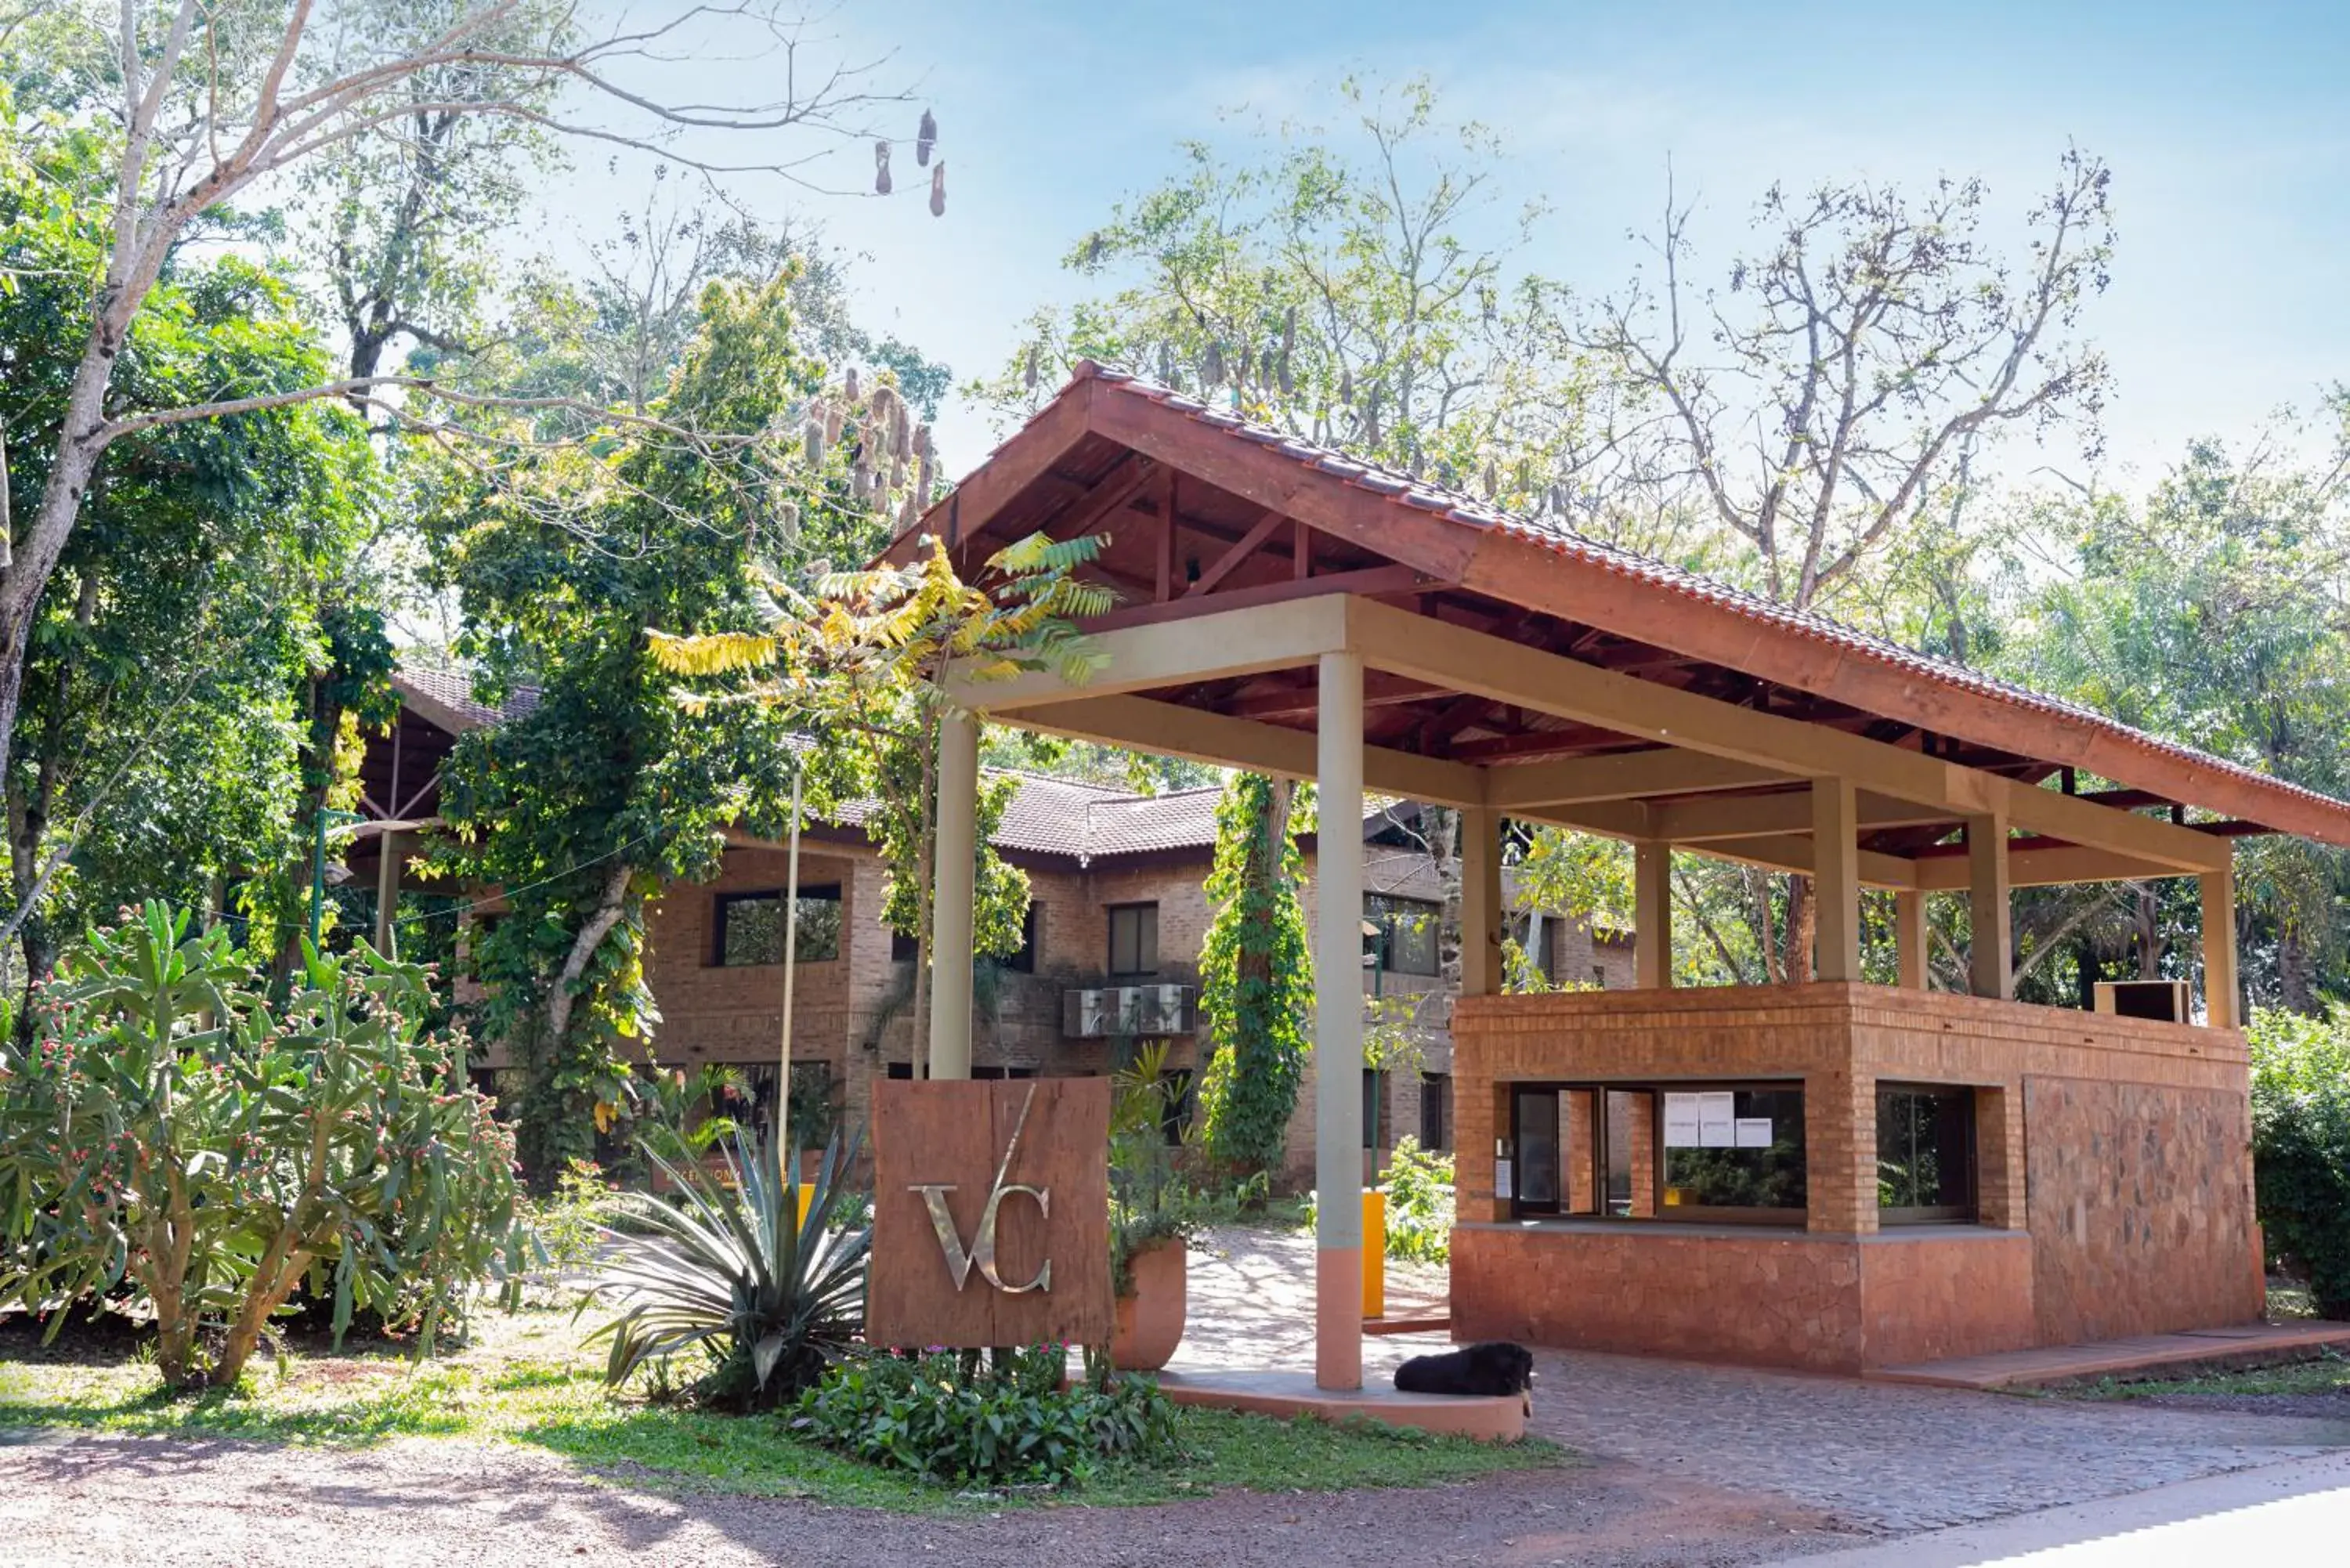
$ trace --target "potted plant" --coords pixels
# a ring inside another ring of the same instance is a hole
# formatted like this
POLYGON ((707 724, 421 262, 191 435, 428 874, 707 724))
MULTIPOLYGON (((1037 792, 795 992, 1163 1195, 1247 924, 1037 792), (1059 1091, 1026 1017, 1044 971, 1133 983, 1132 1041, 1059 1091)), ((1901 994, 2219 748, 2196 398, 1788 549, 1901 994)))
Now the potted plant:
POLYGON ((1110 1238, 1116 1304, 1110 1362, 1119 1372, 1157 1371, 1170 1361, 1184 1333, 1187 1305, 1187 1241, 1196 1225, 1196 1207, 1177 1167, 1166 1129, 1180 1102, 1180 1085, 1164 1074, 1167 1045, 1162 1042, 1136 1052, 1129 1064, 1116 1075, 1110 1143, 1110 1238))

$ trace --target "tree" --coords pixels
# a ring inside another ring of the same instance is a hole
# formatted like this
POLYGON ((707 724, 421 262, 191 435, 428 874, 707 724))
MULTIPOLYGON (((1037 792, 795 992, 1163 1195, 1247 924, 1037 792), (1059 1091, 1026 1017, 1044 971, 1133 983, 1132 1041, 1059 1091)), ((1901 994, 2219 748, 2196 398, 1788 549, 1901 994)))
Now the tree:
MULTIPOLYGON (((311 171, 376 134, 436 116, 487 119, 647 149, 663 130, 689 129, 764 138, 794 131, 792 150, 743 166, 812 185, 822 146, 860 134, 862 119, 889 99, 868 89, 870 67, 836 64, 804 72, 804 28, 771 4, 688 5, 669 21, 574 36, 568 8, 496 0, 359 9, 365 26, 319 26, 313 0, 258 0, 251 6, 129 0, 118 9, 75 0, 29 36, 63 52, 71 66, 40 80, 55 107, 20 128, 10 160, 38 169, 94 152, 109 188, 68 335, 80 341, 24 537, 0 556, 0 774, 6 772, 31 630, 42 596, 81 516, 99 459, 110 443, 148 430, 362 392, 393 413, 392 388, 418 400, 452 397, 428 377, 378 372, 222 397, 206 394, 133 413, 112 405, 116 376, 151 333, 157 288, 182 244, 215 231, 232 203, 311 171), (784 97, 758 104, 674 106, 629 87, 616 72, 712 29, 765 37, 780 59, 784 97), (566 90, 589 106, 587 119, 561 108, 566 90), (437 82, 462 91, 436 100, 425 90, 437 82), (591 118, 599 109, 624 116, 609 123, 591 118)), ((917 155, 927 163, 935 130, 926 118, 917 155)), ((943 206, 943 163, 934 169, 932 211, 943 206)), ((25 39, 5 39, 12 76, 25 39)), ((667 154, 713 174, 719 165, 667 154)))
POLYGON ((886 919, 915 936, 916 1075, 928 1076, 929 975, 933 964, 1017 950, 1027 904, 1025 874, 996 859, 985 830, 975 835, 974 953, 935 954, 932 943, 941 724, 955 709, 949 676, 982 680, 1049 668, 1075 684, 1091 678, 1097 659, 1072 623, 1112 607, 1112 590, 1075 576, 1102 547, 1097 536, 1055 542, 1040 532, 998 551, 972 583, 960 579, 941 541, 932 538, 910 564, 821 576, 813 600, 776 578, 763 583, 773 602, 762 628, 753 632, 712 629, 654 638, 655 657, 677 675, 703 680, 776 671, 729 694, 688 694, 696 711, 722 702, 786 715, 815 738, 817 756, 858 785, 868 802, 867 827, 890 869, 886 919))
MULTIPOLYGON (((254 410, 199 423, 156 425, 121 438, 93 464, 78 525, 36 607, 24 652, 12 766, 4 774, 11 898, 0 945, 21 940, 25 981, 37 983, 55 961, 57 931, 155 892, 214 908, 224 883, 249 876, 247 908, 274 915, 279 935, 300 925, 286 862, 300 749, 292 698, 359 596, 317 593, 317 581, 344 583, 380 498, 380 477, 357 418, 339 405, 324 403, 254 410)), ((63 424, 79 346, 73 330, 84 282, 104 241, 91 148, 65 146, 41 165, 0 154, 0 423, 25 458, 1 473, 30 500, 63 424)), ((264 391, 316 379, 326 358, 285 275, 233 254, 176 257, 159 279, 111 393, 122 414, 175 406, 227 386, 264 391)), ((0 521, 16 508, 0 483, 0 521)), ((329 724, 326 747, 347 738, 329 724)))
POLYGON ((1311 946, 1298 894, 1300 859, 1291 825, 1294 786, 1287 781, 1243 773, 1232 777, 1218 805, 1215 861, 1204 891, 1216 907, 1201 952, 1201 1007, 1213 1047, 1200 1089, 1205 1145, 1214 1158, 1246 1174, 1274 1168, 1280 1164, 1308 1049, 1305 1030, 1315 994, 1311 946))

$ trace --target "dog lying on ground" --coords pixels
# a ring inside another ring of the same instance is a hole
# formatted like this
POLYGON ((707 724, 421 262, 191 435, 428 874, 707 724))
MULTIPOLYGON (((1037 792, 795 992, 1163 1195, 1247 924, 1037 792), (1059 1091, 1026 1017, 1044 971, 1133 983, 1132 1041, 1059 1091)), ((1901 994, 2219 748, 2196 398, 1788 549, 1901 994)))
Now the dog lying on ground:
POLYGON ((1461 1396, 1503 1397, 1517 1395, 1530 1414, 1534 1357, 1525 1347, 1508 1342, 1482 1342, 1445 1353, 1412 1357, 1396 1369, 1394 1385, 1401 1392, 1461 1396))

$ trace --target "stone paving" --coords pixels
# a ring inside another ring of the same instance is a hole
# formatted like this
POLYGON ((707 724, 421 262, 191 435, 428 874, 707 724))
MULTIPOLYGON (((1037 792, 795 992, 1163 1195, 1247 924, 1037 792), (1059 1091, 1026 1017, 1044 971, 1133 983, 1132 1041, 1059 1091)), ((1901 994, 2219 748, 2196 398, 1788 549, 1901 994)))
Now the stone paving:
MULTIPOLYGON (((2350 1448, 2350 1422, 2191 1411, 1892 1385, 1614 1355, 1545 1352, 1539 1356, 1532 1430, 1579 1450, 1726 1490, 1781 1496, 1867 1532, 1898 1532, 1969 1523, 2350 1448)), ((1191 1258, 1190 1327, 1175 1366, 1311 1366, 1312 1239, 1304 1233, 1232 1231, 1213 1233, 1191 1258)), ((1441 1345, 1440 1335, 1404 1335, 1365 1340, 1366 1377, 1386 1379, 1401 1359, 1441 1345)), ((1389 1283, 1419 1299, 1426 1276, 1389 1283)))

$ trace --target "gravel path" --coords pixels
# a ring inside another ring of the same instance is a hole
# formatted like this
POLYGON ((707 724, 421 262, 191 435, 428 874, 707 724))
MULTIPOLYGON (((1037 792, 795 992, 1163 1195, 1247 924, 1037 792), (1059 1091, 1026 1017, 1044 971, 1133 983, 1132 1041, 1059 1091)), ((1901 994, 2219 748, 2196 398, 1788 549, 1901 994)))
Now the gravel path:
MULTIPOLYGON (((1895 1534, 2116 1495, 2350 1446, 2350 1421, 1979 1395, 1611 1356, 1545 1354, 1540 1357, 1534 1429, 1595 1458, 1594 1464, 1417 1490, 1324 1496, 1235 1494, 1144 1510, 1057 1508, 922 1519, 778 1501, 679 1494, 638 1476, 590 1474, 527 1447, 413 1439, 352 1450, 0 1431, 0 1561, 12 1564, 391 1568, 395 1565, 636 1562, 687 1565, 903 1563, 931 1559, 1024 1568, 1203 1562, 1294 1568, 1379 1559, 1709 1568, 1815 1552, 1865 1535, 1895 1534)), ((1232 1231, 1210 1237, 1191 1263, 1191 1328, 1177 1365, 1310 1365, 1311 1238, 1232 1231)), ((1441 1343, 1430 1335, 1366 1340, 1367 1377, 1441 1343)), ((1405 1303, 1441 1295, 1441 1273, 1404 1270, 1390 1277, 1390 1298, 1405 1303)))

